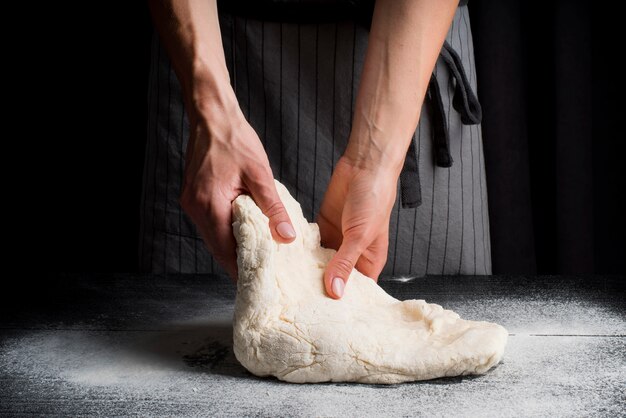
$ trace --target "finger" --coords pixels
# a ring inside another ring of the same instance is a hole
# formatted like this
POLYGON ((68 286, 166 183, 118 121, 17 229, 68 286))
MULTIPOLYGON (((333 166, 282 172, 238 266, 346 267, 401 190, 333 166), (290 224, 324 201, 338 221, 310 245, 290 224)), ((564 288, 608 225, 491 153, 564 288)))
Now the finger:
POLYGON ((361 273, 377 282, 379 276, 383 269, 386 262, 386 257, 379 261, 377 255, 369 254, 364 253, 358 260, 355 265, 355 268, 361 273))
POLYGON ((321 214, 318 217, 317 221, 320 232, 321 241, 321 245, 326 248, 331 248, 336 250, 340 247, 343 237, 340 228, 342 227, 333 225, 326 217, 321 214))
POLYGON ((365 256, 361 256, 355 265, 355 268, 364 275, 372 279, 377 282, 378 278, 384 267, 385 263, 381 263, 373 260, 365 256))
POLYGON ((232 215, 230 210, 219 209, 215 208, 214 214, 208 214, 203 219, 196 222, 199 228, 204 241, 208 249, 218 263, 226 272, 230 276, 233 281, 237 281, 237 267, 236 244, 232 230, 232 215))
POLYGON ((324 276, 324 283, 327 294, 334 299, 339 299, 343 296, 346 283, 357 261, 360 257, 365 247, 363 238, 355 234, 345 235, 343 241, 339 249, 327 266, 324 276))
POLYGON ((231 205, 229 204, 222 207, 216 208, 212 220, 216 240, 214 244, 214 254, 218 262, 235 281, 237 280, 237 266, 236 243, 232 229, 232 214, 231 205))
POLYGON ((237 257, 236 252, 236 244, 233 237, 225 234, 221 234, 220 231, 215 231, 221 235, 219 246, 220 247, 214 247, 213 256, 218 263, 231 278, 235 283, 238 279, 237 257))
POLYGON ((270 230, 273 237, 277 242, 288 243, 293 241, 296 237, 296 233, 286 209, 279 196, 274 183, 273 178, 270 178, 262 184, 257 182, 250 190, 252 197, 263 213, 268 217, 270 230))
POLYGON ((357 262, 355 268, 364 275, 371 278, 375 281, 378 281, 378 278, 384 267, 387 261, 388 243, 388 235, 382 234, 364 250, 357 262))

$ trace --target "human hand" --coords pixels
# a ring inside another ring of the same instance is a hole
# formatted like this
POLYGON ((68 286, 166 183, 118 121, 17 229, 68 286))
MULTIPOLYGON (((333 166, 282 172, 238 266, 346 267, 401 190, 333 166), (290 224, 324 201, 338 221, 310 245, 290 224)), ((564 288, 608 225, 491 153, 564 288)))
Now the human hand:
POLYGON ((344 155, 337 163, 324 198, 317 221, 320 229, 322 245, 338 250, 327 266, 324 276, 324 283, 327 294, 337 300, 343 296, 345 285, 354 266, 362 273, 376 280, 386 263, 388 244, 388 234, 390 215, 396 197, 397 169, 392 167, 359 164, 353 159, 344 155))
POLYGON ((183 209, 195 223, 208 249, 233 280, 237 279, 236 245, 232 231, 232 203, 239 194, 250 194, 263 213, 269 218, 269 225, 274 240, 283 243, 293 242, 296 234, 285 208, 278 195, 267 156, 259 139, 254 130, 245 119, 235 100, 231 106, 220 106, 213 104, 200 111, 197 117, 190 117, 190 140, 187 149, 184 181, 180 202, 183 209))

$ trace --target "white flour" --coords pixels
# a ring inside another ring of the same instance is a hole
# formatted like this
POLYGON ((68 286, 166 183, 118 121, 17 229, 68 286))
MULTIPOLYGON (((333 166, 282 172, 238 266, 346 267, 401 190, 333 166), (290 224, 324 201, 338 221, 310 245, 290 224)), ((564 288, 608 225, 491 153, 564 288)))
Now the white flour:
POLYGON ((77 401, 126 402, 124 408, 141 407, 140 413, 193 415, 210 413, 215 414, 254 415, 254 410, 269 415, 343 416, 415 415, 419 411, 425 415, 439 415, 444 411, 461 411, 464 416, 503 416, 564 415, 588 415, 601 405, 617 408, 624 392, 615 389, 624 387, 626 379, 626 363, 622 355, 626 350, 626 340, 618 337, 537 337, 517 335, 511 337, 504 362, 488 375, 475 378, 442 380, 381 388, 376 386, 343 384, 293 385, 250 376, 234 361, 228 344, 229 332, 228 323, 213 327, 194 323, 159 332, 37 331, 4 341, 0 353, 0 364, 3 377, 24 379, 24 388, 33 398, 76 393, 77 401), (226 355, 219 354, 225 347, 226 355))

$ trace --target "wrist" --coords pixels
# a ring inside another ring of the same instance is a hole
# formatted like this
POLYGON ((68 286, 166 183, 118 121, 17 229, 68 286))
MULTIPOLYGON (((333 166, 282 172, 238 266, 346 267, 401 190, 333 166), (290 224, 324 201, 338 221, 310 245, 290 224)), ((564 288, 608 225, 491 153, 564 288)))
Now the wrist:
POLYGON ((382 171, 399 175, 403 166, 408 144, 404 146, 404 141, 379 141, 369 136, 357 136, 352 133, 343 156, 346 161, 353 166, 372 171, 382 171))
POLYGON ((186 107, 189 115, 189 120, 193 123, 202 120, 210 122, 238 118, 241 111, 235 94, 230 83, 228 71, 225 65, 222 66, 205 62, 202 58, 205 54, 195 54, 195 57, 190 60, 191 66, 187 68, 186 73, 181 79, 186 107))
POLYGON ((400 174, 410 142, 414 134, 420 111, 415 115, 400 111, 403 106, 387 102, 383 107, 372 110, 362 109, 357 105, 345 155, 353 164, 366 168, 380 168, 400 174))
POLYGON ((219 82, 209 79, 196 78, 193 83, 190 102, 188 106, 190 122, 205 122, 211 124, 220 124, 238 122, 244 117, 235 94, 229 83, 219 82))

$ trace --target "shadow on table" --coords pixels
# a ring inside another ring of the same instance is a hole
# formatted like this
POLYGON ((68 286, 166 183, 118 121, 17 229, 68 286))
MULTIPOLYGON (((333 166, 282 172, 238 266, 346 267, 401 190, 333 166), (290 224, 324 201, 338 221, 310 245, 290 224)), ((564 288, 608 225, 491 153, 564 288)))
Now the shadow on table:
POLYGON ((182 323, 166 328, 124 348, 164 368, 188 372, 196 372, 238 377, 253 377, 239 363, 235 358, 232 346, 232 324, 228 322, 182 323))

